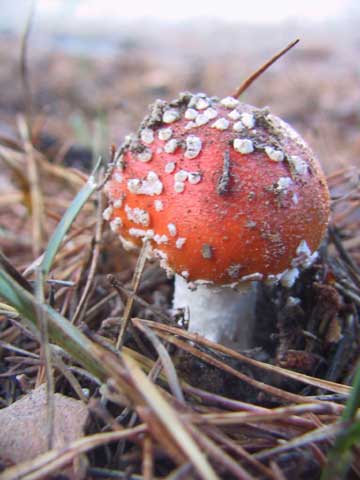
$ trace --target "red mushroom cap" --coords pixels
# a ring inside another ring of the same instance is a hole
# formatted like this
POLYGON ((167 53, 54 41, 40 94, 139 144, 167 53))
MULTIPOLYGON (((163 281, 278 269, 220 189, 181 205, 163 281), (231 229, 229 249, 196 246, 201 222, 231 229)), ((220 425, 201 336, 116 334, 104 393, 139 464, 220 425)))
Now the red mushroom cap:
POLYGON ((201 94, 193 95, 186 93, 171 103, 157 101, 153 106, 149 116, 143 121, 136 136, 127 140, 121 149, 117 167, 105 188, 111 204, 103 214, 125 243, 140 245, 143 238, 148 238, 154 251, 164 260, 168 268, 191 281, 202 280, 218 284, 230 283, 249 278, 276 276, 288 283, 297 276, 298 268, 310 264, 326 230, 329 214, 329 194, 321 167, 311 151, 301 138, 289 125, 269 113, 268 109, 260 109, 241 103, 230 97, 220 100, 201 94))

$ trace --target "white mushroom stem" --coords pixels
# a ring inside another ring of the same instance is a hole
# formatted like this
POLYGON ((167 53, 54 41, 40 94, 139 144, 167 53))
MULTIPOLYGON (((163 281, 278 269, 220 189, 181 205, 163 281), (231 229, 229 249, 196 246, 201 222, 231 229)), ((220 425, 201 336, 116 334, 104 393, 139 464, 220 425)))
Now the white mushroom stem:
POLYGON ((189 331, 197 333, 212 341, 226 345, 235 345, 240 349, 250 348, 254 328, 255 320, 256 282, 248 282, 234 288, 226 286, 197 285, 196 290, 189 289, 189 285, 181 276, 175 275, 175 288, 173 305, 174 309, 185 309, 185 319, 189 319, 189 331))

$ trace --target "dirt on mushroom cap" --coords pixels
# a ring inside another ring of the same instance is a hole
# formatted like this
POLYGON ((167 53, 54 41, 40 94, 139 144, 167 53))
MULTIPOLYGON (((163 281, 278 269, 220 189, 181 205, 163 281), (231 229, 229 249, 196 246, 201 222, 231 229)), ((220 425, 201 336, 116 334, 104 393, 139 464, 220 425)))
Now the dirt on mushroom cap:
POLYGON ((249 106, 229 97, 220 101, 203 95, 184 94, 171 103, 157 102, 135 136, 127 144, 118 166, 105 188, 111 204, 105 216, 111 221, 112 228, 128 242, 139 245, 144 237, 148 238, 154 250, 163 260, 167 267, 191 281, 204 280, 219 284, 232 283, 250 275, 268 276, 279 275, 294 267, 301 267, 301 256, 306 250, 305 263, 319 245, 326 230, 329 214, 329 195, 322 169, 313 154, 294 130, 267 110, 249 106), (306 245, 302 252, 298 245, 306 245))

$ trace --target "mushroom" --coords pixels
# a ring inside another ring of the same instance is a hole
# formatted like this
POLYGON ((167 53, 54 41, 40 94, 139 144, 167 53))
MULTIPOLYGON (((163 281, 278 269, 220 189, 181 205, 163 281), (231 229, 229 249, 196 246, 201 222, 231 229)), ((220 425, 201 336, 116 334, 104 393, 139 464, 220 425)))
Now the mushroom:
POLYGON ((139 246, 147 238, 154 254, 169 274, 175 274, 174 308, 184 308, 189 316, 189 329, 217 342, 236 343, 241 348, 250 347, 254 325, 256 288, 257 281, 279 282, 287 288, 293 285, 302 269, 309 267, 317 256, 316 252, 327 228, 329 213, 329 195, 324 175, 318 162, 305 142, 289 125, 270 113, 268 108, 261 109, 242 103, 233 97, 220 98, 185 92, 172 102, 156 101, 135 136, 128 137, 120 149, 115 169, 105 188, 110 204, 103 214, 126 248, 139 246))

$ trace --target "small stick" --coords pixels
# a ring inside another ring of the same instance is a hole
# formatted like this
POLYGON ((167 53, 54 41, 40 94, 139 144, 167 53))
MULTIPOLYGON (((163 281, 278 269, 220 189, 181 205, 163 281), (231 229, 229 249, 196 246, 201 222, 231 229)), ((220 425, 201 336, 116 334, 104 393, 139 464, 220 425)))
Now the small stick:
POLYGON ((290 43, 289 45, 274 56, 246 79, 238 88, 232 96, 237 99, 254 81, 274 63, 291 49, 298 43, 299 43, 300 39, 296 39, 296 40, 290 43))
MULTIPOLYGON (((144 242, 138 258, 131 284, 132 293, 136 294, 138 288, 140 283, 141 276, 143 272, 147 258, 148 250, 148 242, 146 239, 144 242)), ((134 303, 134 296, 129 296, 126 303, 124 313, 123 312, 122 322, 116 345, 116 349, 120 350, 123 344, 125 332, 130 321, 130 317, 132 308, 134 303)))

